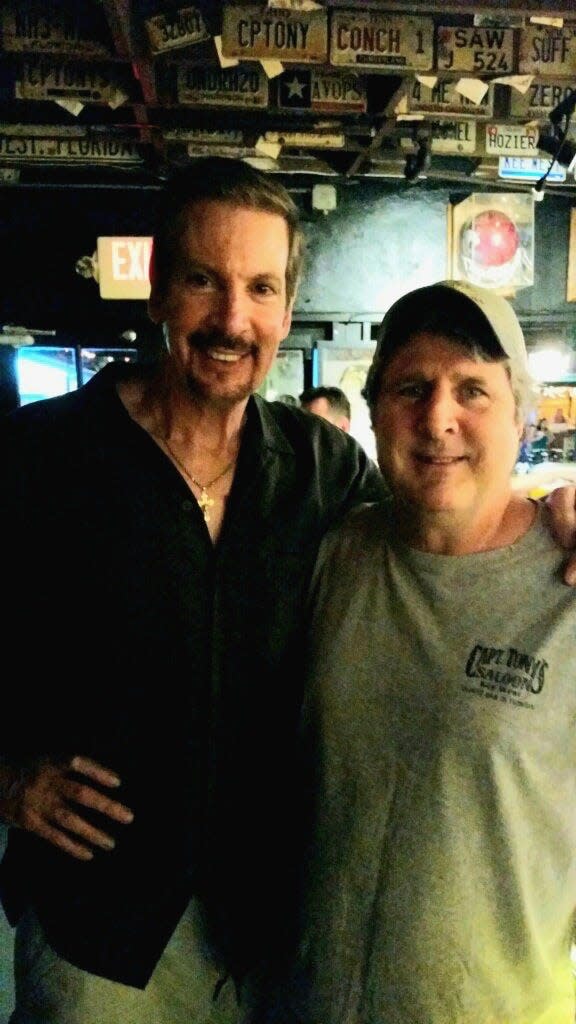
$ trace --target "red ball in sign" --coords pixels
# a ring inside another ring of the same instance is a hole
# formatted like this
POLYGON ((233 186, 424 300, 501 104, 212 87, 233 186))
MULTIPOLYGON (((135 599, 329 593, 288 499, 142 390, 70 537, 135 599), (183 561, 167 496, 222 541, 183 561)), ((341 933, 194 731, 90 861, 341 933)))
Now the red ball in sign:
POLYGON ((478 215, 473 222, 473 259, 478 263, 485 266, 500 266, 510 261, 516 253, 520 243, 518 232, 512 220, 503 212, 495 210, 487 210, 478 215))

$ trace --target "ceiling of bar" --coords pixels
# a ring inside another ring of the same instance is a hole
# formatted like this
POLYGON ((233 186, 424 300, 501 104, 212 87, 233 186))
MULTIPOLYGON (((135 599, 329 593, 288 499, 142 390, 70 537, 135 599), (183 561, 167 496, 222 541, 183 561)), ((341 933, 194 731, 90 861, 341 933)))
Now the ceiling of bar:
MULTIPOLYGON (((243 157, 271 171, 308 180, 377 177, 416 182, 468 183, 471 188, 531 188, 535 174, 552 162, 551 148, 575 137, 568 117, 571 93, 576 90, 576 11, 573 0, 554 3, 435 3, 326 0, 270 0, 266 3, 146 0, 57 0, 37 3, 4 1, 0 11, 0 181, 8 184, 141 185, 159 183, 176 164, 210 153, 243 157)), ((547 188, 576 194, 575 178, 570 171, 563 182, 549 181, 547 188)))

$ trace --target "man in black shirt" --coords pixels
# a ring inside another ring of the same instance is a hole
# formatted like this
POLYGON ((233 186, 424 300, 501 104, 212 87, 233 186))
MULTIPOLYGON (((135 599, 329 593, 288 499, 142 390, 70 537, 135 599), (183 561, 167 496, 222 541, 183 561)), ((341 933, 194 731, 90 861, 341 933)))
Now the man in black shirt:
POLYGON ((234 985, 270 950, 283 926, 290 862, 289 785, 300 688, 305 596, 319 541, 328 528, 354 504, 379 499, 383 488, 378 470, 353 440, 296 409, 255 396, 289 330, 302 259, 302 233, 295 206, 284 188, 243 162, 210 158, 176 172, 161 196, 151 269, 150 316, 163 327, 166 350, 156 366, 111 364, 75 393, 30 405, 5 418, 0 431, 3 537, 18 556, 4 564, 5 636, 21 652, 22 670, 5 694, 1 727, 0 814, 13 826, 0 875, 1 892, 7 916, 16 927, 16 1024, 88 1024, 235 1021, 234 985))

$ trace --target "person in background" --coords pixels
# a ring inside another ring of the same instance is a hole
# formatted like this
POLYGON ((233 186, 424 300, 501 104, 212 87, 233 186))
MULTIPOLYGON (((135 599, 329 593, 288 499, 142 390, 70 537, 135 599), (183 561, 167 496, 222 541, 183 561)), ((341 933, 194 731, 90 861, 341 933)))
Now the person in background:
POLYGON ((350 403, 344 391, 336 386, 320 386, 307 388, 300 394, 300 407, 331 422, 347 433, 350 431, 351 415, 351 408, 350 403))
POLYGON ((574 1024, 576 1006, 571 954, 576 902, 576 594, 562 584, 562 552, 544 525, 542 505, 513 493, 510 481, 531 389, 524 338, 513 309, 503 297, 461 281, 446 281, 410 292, 393 305, 384 318, 365 390, 376 437, 379 463, 392 500, 354 510, 322 542, 311 591, 307 688, 302 719, 302 773, 309 798, 309 833, 296 959, 265 1020, 315 1024, 574 1024))
POLYGON ((524 425, 523 433, 520 442, 518 462, 523 463, 529 463, 531 450, 536 433, 536 426, 529 422, 524 425))
POLYGON ((530 461, 534 463, 546 461, 548 457, 551 436, 548 427, 547 419, 542 419, 534 426, 532 426, 529 438, 529 451, 530 461))
POLYGON ((568 422, 566 417, 561 407, 558 407, 555 412, 553 418, 553 424, 564 424, 568 422))
POLYGON ((15 928, 16 1005, 10 1024, 228 1024, 239 1017, 238 998, 244 976, 272 948, 286 916, 279 878, 288 883, 292 837, 285 825, 302 680, 301 657, 305 597, 318 545, 325 532, 352 507, 383 494, 381 474, 355 441, 314 416, 255 396, 288 332, 302 263, 303 237, 296 206, 283 186, 241 161, 211 158, 182 167, 167 181, 159 201, 151 265, 150 317, 163 328, 164 349, 156 365, 111 363, 76 392, 21 408, 0 422, 1 530, 11 554, 3 564, 5 650, 11 644, 19 659, 18 677, 4 687, 0 734, 0 814, 12 828, 0 873, 0 891, 7 916, 15 928))
POLYGON ((536 440, 540 440, 544 436, 548 437, 548 439, 550 435, 549 430, 549 424, 547 418, 541 418, 537 422, 533 439, 536 440))

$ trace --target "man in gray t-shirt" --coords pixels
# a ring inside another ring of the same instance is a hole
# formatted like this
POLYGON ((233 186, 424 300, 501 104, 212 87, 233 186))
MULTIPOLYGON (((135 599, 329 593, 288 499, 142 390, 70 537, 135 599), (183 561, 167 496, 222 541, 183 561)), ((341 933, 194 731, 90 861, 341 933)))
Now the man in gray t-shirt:
POLYGON ((389 503, 358 508, 323 541, 312 588, 311 666, 303 720, 305 771, 313 802, 298 955, 273 1019, 320 1024, 574 1024, 575 1000, 570 956, 576 908, 576 739, 575 594, 562 583, 562 553, 543 526, 539 505, 512 492, 510 481, 531 389, 521 328, 509 302, 491 292, 460 282, 445 282, 404 295, 386 315, 365 390, 376 438, 379 462, 393 495, 389 503))

